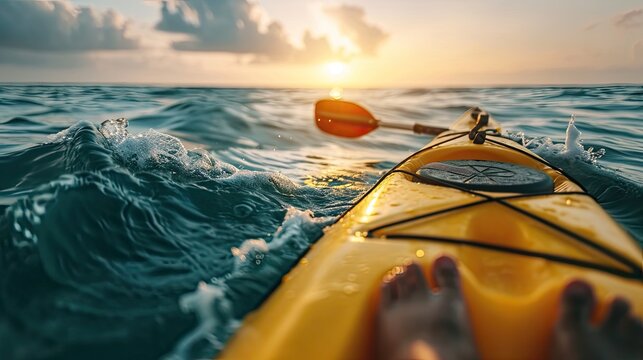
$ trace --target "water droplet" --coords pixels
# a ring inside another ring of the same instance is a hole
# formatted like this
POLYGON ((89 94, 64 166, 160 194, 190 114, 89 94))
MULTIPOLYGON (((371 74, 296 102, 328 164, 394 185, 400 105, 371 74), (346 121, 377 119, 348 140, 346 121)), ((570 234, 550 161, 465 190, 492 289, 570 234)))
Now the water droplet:
POLYGON ((343 289, 344 294, 349 295, 353 294, 359 291, 359 287, 357 284, 351 283, 344 286, 343 289))
POLYGON ((420 258, 424 257, 425 253, 424 251, 425 250, 420 249, 416 250, 416 257, 420 258))

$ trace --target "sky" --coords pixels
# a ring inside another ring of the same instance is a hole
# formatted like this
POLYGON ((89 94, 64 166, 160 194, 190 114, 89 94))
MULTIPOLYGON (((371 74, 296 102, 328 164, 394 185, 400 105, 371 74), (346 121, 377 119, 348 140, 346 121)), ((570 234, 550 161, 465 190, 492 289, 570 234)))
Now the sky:
POLYGON ((643 4, 639 1, 561 0, 344 0, 340 1, 304 0, 70 0, 58 1, 0 0, 0 82, 128 83, 181 85, 285 87, 403 87, 568 84, 643 83, 643 4))

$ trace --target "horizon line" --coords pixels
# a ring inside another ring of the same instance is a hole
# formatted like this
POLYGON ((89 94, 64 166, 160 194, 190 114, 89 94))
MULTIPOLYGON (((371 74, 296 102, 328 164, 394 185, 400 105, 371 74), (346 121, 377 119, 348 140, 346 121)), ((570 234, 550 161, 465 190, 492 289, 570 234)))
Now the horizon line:
POLYGON ((218 84, 214 83, 210 84, 196 83, 158 83, 136 82, 70 82, 48 81, 10 81, 6 82, 0 81, 0 86, 101 86, 142 87, 195 88, 238 89, 298 89, 315 90, 339 88, 345 90, 407 89, 448 88, 458 89, 469 88, 517 88, 540 87, 590 87, 613 86, 643 86, 643 82, 639 82, 571 83, 510 83, 480 84, 473 83, 468 85, 450 84, 404 85, 398 86, 335 86, 331 85, 325 86, 309 86, 286 85, 282 86, 268 85, 218 84))

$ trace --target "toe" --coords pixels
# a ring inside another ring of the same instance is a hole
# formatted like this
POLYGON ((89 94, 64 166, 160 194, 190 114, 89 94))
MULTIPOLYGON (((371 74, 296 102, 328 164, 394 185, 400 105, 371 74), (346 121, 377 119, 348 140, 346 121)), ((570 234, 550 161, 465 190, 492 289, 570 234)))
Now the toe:
POLYGON ((394 283, 395 279, 385 279, 380 286, 380 308, 387 308, 395 301, 396 297, 395 285, 394 283))
POLYGON ((428 293, 428 287, 420 266, 416 263, 412 263, 404 269, 404 272, 397 277, 395 282, 399 298, 405 299, 428 293))
POLYGON ((434 282, 442 291, 446 290, 454 293, 459 294, 460 284, 459 273, 455 261, 451 258, 447 256, 442 256, 435 260, 432 273, 434 282))
POLYGON ((622 298, 615 298, 611 304, 609 308, 608 313, 603 323, 602 328, 607 334, 614 334, 620 326, 623 320, 627 318, 630 311, 630 305, 628 301, 622 298))
POLYGON ((561 323, 563 326, 576 327, 586 326, 589 322, 590 315, 595 305, 595 299, 592 287, 586 282, 580 280, 576 280, 569 283, 564 290, 562 296, 561 323))
POLYGON ((387 274, 384 278, 380 287, 380 307, 384 309, 390 307, 397 298, 397 276, 392 276, 387 274))
POLYGON ((406 272, 406 291, 410 296, 419 295, 425 295, 429 293, 428 286, 426 279, 423 274, 421 267, 416 263, 412 263, 407 267, 406 272))

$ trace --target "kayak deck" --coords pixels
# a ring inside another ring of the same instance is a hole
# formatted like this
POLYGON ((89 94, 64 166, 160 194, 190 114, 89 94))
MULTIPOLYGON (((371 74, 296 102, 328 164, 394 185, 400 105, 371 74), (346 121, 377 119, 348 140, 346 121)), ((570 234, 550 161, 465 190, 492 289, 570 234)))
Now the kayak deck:
MULTIPOLYGON (((582 278, 594 285, 599 305, 597 318, 601 318, 610 299, 617 295, 628 297, 636 314, 643 314, 643 288, 640 277, 628 275, 632 270, 628 263, 640 266, 643 261, 640 248, 628 234, 580 187, 560 172, 548 166, 535 155, 511 141, 490 135, 483 144, 475 144, 463 133, 475 125, 471 109, 466 112, 451 128, 390 172, 349 211, 326 231, 324 235, 283 279, 282 283, 258 310, 248 315, 221 355, 224 359, 295 359, 308 358, 331 359, 372 359, 374 315, 378 302, 379 287, 384 276, 412 262, 420 263, 426 275, 436 257, 446 254, 456 259, 478 349, 484 359, 512 359, 518 354, 526 360, 546 357, 561 290, 571 279, 582 278), (433 162, 460 159, 489 160, 519 164, 545 172, 553 179, 554 194, 507 198, 518 194, 493 192, 474 192, 416 181, 413 174, 422 166, 433 162), (576 235, 591 243, 583 244, 576 235), (548 222, 569 232, 550 226, 548 222)), ((498 124, 490 118, 487 128, 497 128, 498 124)))

